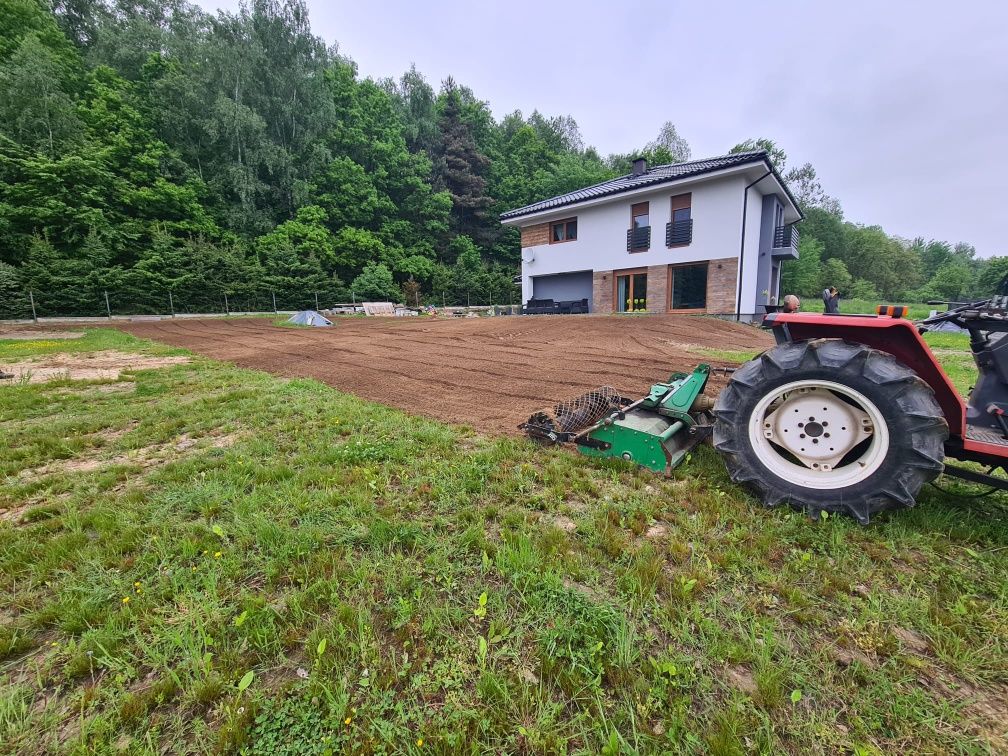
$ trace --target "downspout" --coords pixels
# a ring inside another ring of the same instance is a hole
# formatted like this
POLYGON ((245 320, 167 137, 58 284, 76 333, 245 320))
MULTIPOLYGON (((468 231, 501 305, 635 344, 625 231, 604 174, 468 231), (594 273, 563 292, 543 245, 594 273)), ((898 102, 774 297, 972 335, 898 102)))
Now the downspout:
POLYGON ((747 199, 749 189, 773 173, 769 170, 757 179, 747 185, 744 190, 743 199, 743 207, 742 224, 738 274, 737 289, 736 320, 740 321, 741 309, 742 287, 744 275, 744 261, 747 207, 748 204, 747 199))

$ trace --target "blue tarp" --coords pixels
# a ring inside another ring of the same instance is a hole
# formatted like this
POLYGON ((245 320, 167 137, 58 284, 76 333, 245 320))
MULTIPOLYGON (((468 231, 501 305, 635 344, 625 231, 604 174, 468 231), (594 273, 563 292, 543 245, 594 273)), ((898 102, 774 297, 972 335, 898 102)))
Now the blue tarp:
POLYGON ((319 327, 331 326, 332 322, 316 311, 307 310, 298 312, 291 316, 288 322, 294 324, 319 327))

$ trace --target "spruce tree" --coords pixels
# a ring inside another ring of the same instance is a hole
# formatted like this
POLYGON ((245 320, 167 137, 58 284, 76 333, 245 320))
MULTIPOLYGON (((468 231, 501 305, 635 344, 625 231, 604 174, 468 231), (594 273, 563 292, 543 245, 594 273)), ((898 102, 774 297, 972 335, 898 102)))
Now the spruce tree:
POLYGON ((439 120, 440 141, 434 169, 437 187, 446 190, 451 194, 453 204, 451 217, 453 233, 467 235, 481 243, 488 243, 493 232, 487 226, 486 211, 492 201, 487 192, 486 172, 490 161, 478 148, 470 127, 463 118, 462 102, 458 89, 450 78, 445 83, 442 111, 439 120))

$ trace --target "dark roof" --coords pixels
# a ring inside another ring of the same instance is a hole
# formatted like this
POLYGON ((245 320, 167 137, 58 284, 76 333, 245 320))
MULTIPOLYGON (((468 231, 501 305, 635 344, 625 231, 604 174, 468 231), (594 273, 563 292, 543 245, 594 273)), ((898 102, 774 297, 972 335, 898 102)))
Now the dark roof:
POLYGON ((763 162, 770 168, 797 209, 797 203, 779 175, 772 167, 766 150, 753 150, 723 156, 650 167, 646 173, 639 176, 625 175, 591 186, 502 213, 501 220, 506 220, 588 200, 620 193, 648 186, 695 176, 743 165, 763 162))

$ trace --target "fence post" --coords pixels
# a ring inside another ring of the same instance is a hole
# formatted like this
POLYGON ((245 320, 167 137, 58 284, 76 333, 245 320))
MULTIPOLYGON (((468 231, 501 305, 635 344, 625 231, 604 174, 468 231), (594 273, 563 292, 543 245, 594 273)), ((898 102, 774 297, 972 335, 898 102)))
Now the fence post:
POLYGON ((442 292, 442 301, 443 309, 447 308, 446 307, 446 303, 445 292, 442 292))
POLYGON ((278 313, 276 302, 275 292, 271 292, 272 296, 273 303, 274 309, 275 314, 279 314, 278 313))
POLYGON ((224 294, 224 298, 226 315, 230 316, 229 304, 227 295, 225 290, 224 294))
POLYGON ((352 303, 355 309, 356 302, 355 297, 355 292, 351 291, 352 297, 352 303))
POLYGON ((319 311, 319 305, 318 294, 316 291, 314 295, 315 297, 316 311, 319 311))
POLYGON ((468 290, 467 293, 467 308, 471 307, 470 294, 468 290))
POLYGON ((417 290, 416 292, 415 290, 416 305, 419 310, 420 305, 419 302, 419 290, 417 290))
POLYGON ((37 325, 38 321, 33 295, 33 293, 30 289, 29 293, 31 305, 32 315, 34 323, 37 325))
POLYGON ((168 293, 169 297, 170 309, 171 317, 175 319, 175 313, 173 303, 173 298, 170 289, 168 293))
POLYGON ((111 320, 112 318, 107 290, 105 290, 104 295, 106 304, 108 319, 111 320))

